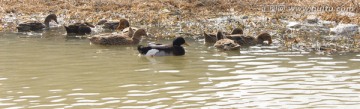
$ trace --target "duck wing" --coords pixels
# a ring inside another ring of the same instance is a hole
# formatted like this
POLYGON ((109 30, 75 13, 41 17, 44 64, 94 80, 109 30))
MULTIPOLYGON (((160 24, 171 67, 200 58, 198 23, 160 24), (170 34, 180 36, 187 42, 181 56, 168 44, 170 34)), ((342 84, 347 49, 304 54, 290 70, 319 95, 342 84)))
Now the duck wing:
POLYGON ((97 35, 94 36, 89 38, 90 42, 94 44, 107 45, 125 45, 132 44, 130 39, 121 35, 108 33, 107 34, 103 34, 97 35))
POLYGON ((91 32, 91 28, 87 26, 80 26, 78 30, 78 34, 83 35, 92 33, 91 32))
POLYGON ((219 48, 217 49, 228 50, 239 50, 240 46, 240 45, 233 40, 229 39, 220 39, 222 40, 218 40, 214 45, 214 47, 219 48))
POLYGON ((172 45, 157 44, 153 43, 149 43, 148 46, 144 46, 140 45, 138 46, 138 50, 140 54, 148 56, 166 56, 173 55, 173 52, 174 50, 172 45))
POLYGON ((206 34, 204 31, 204 36, 206 44, 207 43, 214 43, 218 40, 217 39, 216 35, 212 34, 206 34))
POLYGON ((79 26, 77 25, 71 25, 67 26, 64 26, 66 30, 66 31, 68 34, 75 33, 75 34, 79 32, 79 26))
POLYGON ((109 22, 105 22, 103 27, 101 28, 107 29, 114 30, 118 27, 119 23, 120 22, 111 21, 107 21, 109 22))
POLYGON ((18 32, 22 32, 37 31, 41 30, 46 27, 41 23, 36 21, 28 21, 23 23, 22 23, 18 25, 17 30, 18 28, 18 32))

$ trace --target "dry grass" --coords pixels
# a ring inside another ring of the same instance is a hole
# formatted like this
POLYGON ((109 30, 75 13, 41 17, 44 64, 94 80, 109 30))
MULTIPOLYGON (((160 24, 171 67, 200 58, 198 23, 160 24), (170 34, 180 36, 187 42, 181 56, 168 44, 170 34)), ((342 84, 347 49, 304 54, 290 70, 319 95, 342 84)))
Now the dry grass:
MULTIPOLYGON (((132 25, 145 25, 148 27, 155 26, 162 31, 151 28, 147 28, 149 32, 158 37, 173 37, 177 27, 180 25, 182 30, 191 34, 198 33, 217 31, 218 28, 209 28, 207 27, 219 25, 210 25, 203 20, 223 16, 241 15, 254 16, 264 16, 271 19, 270 21, 256 22, 249 20, 247 22, 225 25, 226 30, 231 30, 235 26, 244 28, 246 26, 257 33, 261 31, 277 31, 278 37, 284 43, 285 47, 300 43, 306 43, 306 45, 311 45, 315 42, 321 40, 317 34, 304 32, 295 33, 296 37, 288 38, 286 36, 293 33, 286 33, 285 25, 279 22, 280 19, 295 20, 305 20, 307 16, 307 12, 290 11, 270 12, 262 12, 263 5, 279 5, 279 4, 291 6, 308 7, 327 6, 335 8, 340 7, 354 7, 356 15, 351 17, 344 15, 340 15, 337 11, 325 12, 317 12, 318 16, 324 20, 334 21, 338 23, 351 23, 360 24, 360 0, 347 0, 343 1, 329 0, 0 0, 0 31, 14 31, 18 22, 29 18, 40 15, 44 16, 50 13, 55 13, 64 19, 65 23, 72 21, 84 21, 96 23, 101 19, 107 19, 118 20, 122 18, 128 19, 132 25), (13 22, 8 22, 4 20, 5 15, 11 15, 16 15, 17 21, 13 22), (191 25, 185 22, 197 22, 191 25), (274 18, 277 22, 271 22, 274 18)), ((359 36, 357 36, 353 42, 354 48, 358 48, 360 45, 359 36)))
MULTIPOLYGON (((63 17, 65 21, 75 20, 76 21, 84 21, 96 23, 101 19, 112 19, 116 20, 122 18, 129 19, 132 24, 136 23, 150 25, 175 25, 182 21, 199 21, 204 19, 226 15, 260 15, 267 16, 274 19, 279 19, 293 16, 288 14, 294 12, 282 12, 272 13, 262 12, 260 8, 265 4, 282 4, 294 6, 309 6, 309 4, 314 4, 310 6, 321 6, 342 7, 340 6, 354 7, 360 12, 359 4, 360 0, 351 0, 347 2, 342 1, 326 0, 277 0, 273 1, 269 0, 193 0, 2 0, 0 3, 0 16, 2 17, 7 14, 11 13, 15 13, 18 17, 20 21, 27 18, 32 15, 46 15, 50 13, 54 13, 63 17)), ((327 13, 320 13, 321 18, 325 20, 330 20, 347 23, 360 23, 360 16, 352 17, 342 16, 335 13, 337 12, 331 12, 327 13)), ((7 30, 15 27, 8 26, 2 30, 7 30)), ((292 18, 295 20, 301 20, 305 18, 292 18)), ((1 25, 5 22, 0 21, 1 25)), ((190 30, 195 27, 189 27, 190 30)))
POLYGON ((220 14, 224 12, 228 12, 231 10, 235 10, 238 14, 247 13, 253 13, 258 10, 254 9, 259 5, 268 4, 282 4, 298 6, 308 6, 308 4, 314 4, 314 6, 320 6, 325 5, 334 7, 347 6, 352 6, 359 7, 359 4, 360 0, 353 0, 346 3, 342 3, 345 1, 321 0, 322 1, 314 0, 277 0, 273 1, 267 0, 259 0, 255 1, 251 0, 180 0, 182 1, 174 0, 19 0, 10 0, 6 1, 2 0, 4 1, 0 1, 0 13, 21 13, 25 15, 29 15, 37 13, 50 13, 65 14, 71 17, 74 16, 73 18, 85 19, 91 15, 89 19, 91 18, 96 20, 100 17, 112 17, 116 18, 115 14, 123 14, 127 17, 144 17, 145 22, 154 22, 151 20, 156 19, 161 20, 175 14, 181 14, 183 18, 194 18, 213 15, 220 14), (169 11, 168 13, 164 12, 165 9, 169 11))

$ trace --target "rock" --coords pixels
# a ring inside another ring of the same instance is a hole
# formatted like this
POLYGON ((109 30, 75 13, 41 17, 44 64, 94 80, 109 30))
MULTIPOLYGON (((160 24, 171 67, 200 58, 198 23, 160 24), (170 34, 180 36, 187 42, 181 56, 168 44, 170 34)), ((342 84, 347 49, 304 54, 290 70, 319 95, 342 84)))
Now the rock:
POLYGON ((316 15, 309 15, 309 17, 308 15, 306 19, 307 23, 312 24, 318 23, 318 19, 316 15))
POLYGON ((296 29, 301 27, 301 24, 298 22, 289 22, 287 26, 286 25, 287 28, 296 29))
POLYGON ((171 12, 171 11, 165 8, 166 9, 161 10, 160 13, 167 13, 171 12))
POLYGON ((340 24, 335 27, 333 28, 330 28, 330 32, 333 34, 338 35, 342 35, 351 36, 356 34, 359 30, 359 29, 358 25, 354 24, 340 24))
POLYGON ((250 17, 247 16, 243 16, 242 19, 248 19, 250 17))
POLYGON ((322 36, 320 37, 328 41, 336 41, 340 40, 340 37, 338 36, 333 35, 330 35, 326 36, 322 36))

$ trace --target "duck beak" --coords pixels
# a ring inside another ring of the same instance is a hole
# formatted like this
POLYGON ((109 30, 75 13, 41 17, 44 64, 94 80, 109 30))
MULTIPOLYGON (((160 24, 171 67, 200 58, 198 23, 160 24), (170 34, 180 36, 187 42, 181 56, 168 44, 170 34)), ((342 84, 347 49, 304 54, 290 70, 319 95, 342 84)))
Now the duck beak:
POLYGON ((185 42, 183 45, 190 46, 189 44, 185 42))

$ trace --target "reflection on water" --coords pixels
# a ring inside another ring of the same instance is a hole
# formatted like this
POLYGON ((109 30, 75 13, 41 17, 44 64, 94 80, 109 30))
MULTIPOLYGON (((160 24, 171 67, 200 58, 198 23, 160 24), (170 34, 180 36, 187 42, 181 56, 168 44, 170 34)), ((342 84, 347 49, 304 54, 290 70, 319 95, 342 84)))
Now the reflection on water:
POLYGON ((46 33, 41 36, 36 35, 25 38, 18 38, 23 35, 13 33, 1 33, 0 40, 0 108, 100 108, 104 107, 113 108, 240 108, 352 108, 360 106, 360 78, 359 74, 360 54, 328 55, 315 55, 304 52, 287 52, 279 51, 274 47, 263 47, 245 48, 240 52, 219 52, 212 47, 206 46, 199 42, 190 41, 191 46, 186 47, 187 55, 180 57, 147 57, 139 56, 135 46, 104 46, 90 45, 88 40, 72 38, 66 38, 62 32, 46 33))

